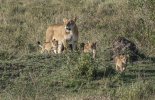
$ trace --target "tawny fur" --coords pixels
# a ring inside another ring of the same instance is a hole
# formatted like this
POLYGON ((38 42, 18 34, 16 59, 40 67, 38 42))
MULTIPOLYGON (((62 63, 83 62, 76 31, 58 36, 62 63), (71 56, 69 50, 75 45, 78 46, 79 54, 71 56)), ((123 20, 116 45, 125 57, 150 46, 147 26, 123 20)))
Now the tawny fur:
POLYGON ((127 56, 125 55, 119 55, 114 58, 116 66, 116 71, 118 71, 122 72, 126 69, 127 63, 127 56))
POLYGON ((41 51, 39 52, 44 53, 48 53, 48 54, 52 53, 52 52, 56 54, 57 53, 58 45, 58 41, 54 39, 53 40, 49 42, 45 42, 42 46, 40 42, 38 42, 38 44, 41 49, 41 51))
POLYGON ((94 59, 96 56, 96 42, 94 42, 90 43, 89 40, 87 43, 83 43, 81 44, 81 48, 82 48, 84 53, 92 53, 94 59))
POLYGON ((69 44, 72 44, 74 51, 77 47, 78 37, 78 29, 75 22, 76 22, 76 18, 72 19, 68 19, 64 18, 63 20, 63 24, 57 24, 49 26, 46 32, 46 42, 50 42, 53 38, 54 39, 58 40, 58 45, 59 43, 58 49, 58 53, 61 53, 62 51, 62 46, 64 46, 65 50, 69 44))

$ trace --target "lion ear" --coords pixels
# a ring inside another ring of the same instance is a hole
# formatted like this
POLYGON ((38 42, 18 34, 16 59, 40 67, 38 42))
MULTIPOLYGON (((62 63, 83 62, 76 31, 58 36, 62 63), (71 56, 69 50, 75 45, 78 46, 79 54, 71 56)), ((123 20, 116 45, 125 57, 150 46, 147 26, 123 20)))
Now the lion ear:
POLYGON ((77 19, 77 18, 78 17, 74 17, 73 19, 75 23, 77 19))
POLYGON ((51 41, 54 42, 56 40, 54 39, 51 41))
POLYGON ((68 19, 67 18, 63 18, 63 22, 66 23, 68 19))
POLYGON ((92 43, 95 45, 93 46, 97 46, 97 42, 92 43))

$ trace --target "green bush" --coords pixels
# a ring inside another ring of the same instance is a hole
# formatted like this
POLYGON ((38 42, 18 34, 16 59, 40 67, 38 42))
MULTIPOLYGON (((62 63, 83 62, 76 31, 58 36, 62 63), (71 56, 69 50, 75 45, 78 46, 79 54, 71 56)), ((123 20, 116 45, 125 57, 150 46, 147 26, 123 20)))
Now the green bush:
POLYGON ((90 80, 95 79, 97 72, 97 68, 98 68, 97 64, 94 60, 90 54, 82 54, 78 59, 77 64, 73 67, 75 67, 74 71, 73 71, 75 79, 76 78, 87 78, 85 79, 90 80))

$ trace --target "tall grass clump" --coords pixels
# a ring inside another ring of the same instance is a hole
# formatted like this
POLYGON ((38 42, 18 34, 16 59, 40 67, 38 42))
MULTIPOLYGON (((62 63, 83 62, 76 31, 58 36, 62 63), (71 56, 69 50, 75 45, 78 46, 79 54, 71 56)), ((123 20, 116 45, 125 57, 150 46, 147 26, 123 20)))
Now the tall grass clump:
POLYGON ((124 85, 125 86, 119 87, 116 91, 116 97, 120 100, 149 100, 148 96, 149 98, 150 94, 154 93, 153 92, 152 82, 151 84, 151 82, 137 81, 139 82, 132 83, 132 84, 128 86, 124 85))

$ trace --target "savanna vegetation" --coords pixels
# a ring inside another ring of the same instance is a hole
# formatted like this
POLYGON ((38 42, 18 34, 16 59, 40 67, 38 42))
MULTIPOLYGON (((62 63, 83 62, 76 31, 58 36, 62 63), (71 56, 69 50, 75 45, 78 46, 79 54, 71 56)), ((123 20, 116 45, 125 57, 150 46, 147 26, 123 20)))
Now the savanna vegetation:
POLYGON ((154 100, 155 96, 155 29, 155 0, 0 0, 0 67, 0 99, 3 100, 154 100), (55 23, 63 23, 62 18, 72 18, 77 16, 77 25, 79 29, 79 42, 97 41, 97 56, 95 60, 93 60, 90 54, 84 54, 79 52, 67 52, 66 54, 52 55, 46 55, 40 54, 38 44, 37 46, 37 41, 41 41, 43 43, 45 40, 45 32, 48 26, 55 23), (115 67, 109 49, 112 46, 113 40, 120 36, 125 37, 134 42, 141 53, 145 55, 144 59, 139 58, 137 62, 128 62, 127 70, 122 74, 115 72, 115 67))

